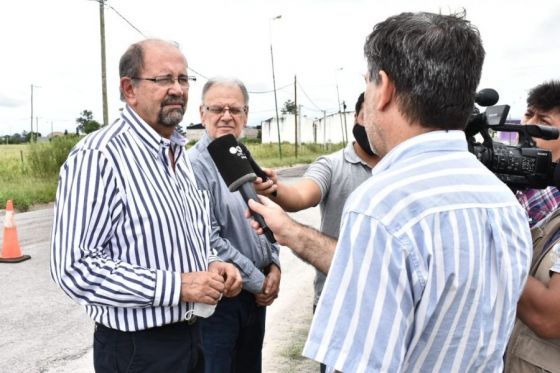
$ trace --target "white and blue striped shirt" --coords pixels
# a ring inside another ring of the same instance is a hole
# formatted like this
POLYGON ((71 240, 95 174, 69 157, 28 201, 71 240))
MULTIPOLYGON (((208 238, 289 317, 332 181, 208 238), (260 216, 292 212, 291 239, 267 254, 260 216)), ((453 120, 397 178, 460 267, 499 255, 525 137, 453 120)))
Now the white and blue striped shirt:
POLYGON ((503 355, 514 321, 517 302, 527 277, 531 258, 532 244, 526 215, 510 190, 468 152, 464 133, 460 131, 434 131, 414 137, 396 147, 373 169, 372 177, 353 193, 345 206, 339 241, 303 354, 342 372, 501 372, 503 355))
POLYGON ((176 133, 170 139, 162 138, 127 105, 119 119, 109 126, 87 136, 73 148, 60 173, 52 235, 51 274, 55 282, 73 299, 84 306, 92 319, 108 327, 124 331, 136 331, 180 321, 192 305, 180 301, 181 273, 207 270, 208 262, 217 259, 210 255, 209 241, 210 227, 208 199, 206 192, 198 190, 191 166, 185 154, 184 146, 186 139, 176 133), (169 161, 169 147, 175 154, 175 171, 169 161))

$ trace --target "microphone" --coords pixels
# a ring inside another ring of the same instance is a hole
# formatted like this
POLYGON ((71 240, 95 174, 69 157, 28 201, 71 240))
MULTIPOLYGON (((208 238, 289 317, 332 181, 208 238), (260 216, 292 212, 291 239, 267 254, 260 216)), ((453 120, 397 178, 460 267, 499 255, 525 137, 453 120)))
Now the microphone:
MULTIPOLYGON (((254 171, 247 156, 234 136, 230 134, 215 139, 209 144, 207 148, 221 176, 231 192, 239 191, 247 204, 250 198, 259 202, 253 183, 257 176, 254 171)), ((267 239, 272 243, 276 242, 272 232, 265 222, 263 217, 259 214, 252 212, 252 216, 261 226, 267 239)))
MULTIPOLYGON (((242 143, 238 143, 238 144, 247 157, 251 166, 254 171, 256 175, 256 176, 261 178, 263 183, 269 179, 267 175, 262 169, 256 162, 253 158, 250 152, 246 146, 242 143)), ((270 194, 275 197, 277 196, 277 192, 275 191, 270 194)))
POLYGON ((476 93, 475 97, 475 101, 478 105, 483 106, 485 107, 494 105, 498 102, 499 98, 499 95, 497 91, 493 89, 489 88, 485 89, 483 89, 476 93))

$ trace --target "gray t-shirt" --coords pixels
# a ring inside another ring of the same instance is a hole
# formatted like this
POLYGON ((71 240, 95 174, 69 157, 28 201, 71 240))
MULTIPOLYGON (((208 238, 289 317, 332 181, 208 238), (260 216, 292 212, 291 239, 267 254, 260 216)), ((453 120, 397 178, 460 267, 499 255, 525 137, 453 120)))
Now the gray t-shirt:
MULTIPOLYGON (((364 181, 370 177, 371 173, 371 168, 364 162, 359 157, 354 150, 353 143, 349 142, 345 148, 331 154, 319 157, 309 167, 303 177, 313 180, 319 187, 321 191, 321 200, 320 204, 321 214, 321 224, 320 231, 325 234, 338 239, 340 228, 341 217, 347 197, 364 181)), ((314 282, 315 295, 314 304, 316 305, 322 290, 326 276, 317 270, 314 282)))

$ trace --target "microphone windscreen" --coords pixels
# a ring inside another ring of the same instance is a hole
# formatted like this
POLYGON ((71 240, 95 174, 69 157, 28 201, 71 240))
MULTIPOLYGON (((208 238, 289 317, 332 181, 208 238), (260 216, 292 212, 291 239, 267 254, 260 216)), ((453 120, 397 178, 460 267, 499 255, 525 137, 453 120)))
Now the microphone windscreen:
POLYGON ((239 145, 246 156, 251 166, 257 177, 261 177, 262 181, 266 181, 268 180, 268 176, 266 174, 262 169, 256 162, 252 157, 251 153, 248 149, 243 143, 239 143, 239 145))
POLYGON ((220 174, 231 192, 235 191, 243 184, 247 182, 252 182, 257 178, 246 155, 233 135, 229 134, 215 139, 209 144, 207 148, 220 174))
POLYGON ((498 102, 499 98, 499 95, 497 91, 493 89, 489 88, 485 89, 483 89, 477 93, 476 92, 475 101, 478 105, 483 106, 485 107, 494 105, 498 102))

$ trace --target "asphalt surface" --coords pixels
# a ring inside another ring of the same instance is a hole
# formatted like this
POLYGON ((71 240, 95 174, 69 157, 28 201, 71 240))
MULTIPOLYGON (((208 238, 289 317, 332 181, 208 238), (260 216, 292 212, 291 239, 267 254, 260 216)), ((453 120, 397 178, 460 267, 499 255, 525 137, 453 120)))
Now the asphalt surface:
MULTIPOLYGON (((50 239, 53 211, 51 207, 35 211, 15 214, 15 218, 19 240, 23 254, 31 255, 31 259, 17 264, 0 263, 0 373, 37 372, 66 372, 70 373, 93 372, 92 361, 92 349, 93 323, 86 314, 83 308, 65 295, 52 281, 49 270, 50 251, 50 239)), ((265 372, 273 372, 277 364, 274 360, 280 352, 275 350, 282 346, 275 342, 276 339, 283 339, 290 325, 297 324, 292 318, 298 318, 297 313, 289 312, 304 303, 305 312, 311 308, 313 269, 294 257, 288 249, 282 249, 280 258, 288 265, 284 268, 280 296, 275 304, 269 308, 267 323, 267 335, 263 352, 263 367, 265 372)), ((309 225, 317 226, 319 222, 319 212, 317 207, 294 215, 295 218, 309 225)), ((289 183, 298 179, 293 177, 301 174, 305 167, 297 167, 290 170, 281 170, 278 175, 289 183)), ((4 214, 0 211, 0 243, 3 235, 4 214)))

